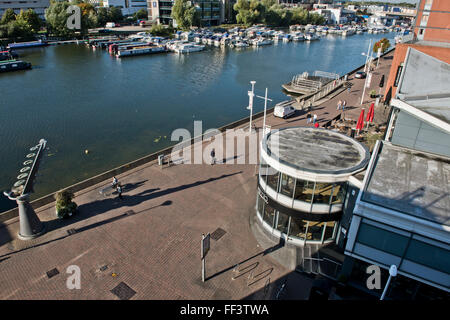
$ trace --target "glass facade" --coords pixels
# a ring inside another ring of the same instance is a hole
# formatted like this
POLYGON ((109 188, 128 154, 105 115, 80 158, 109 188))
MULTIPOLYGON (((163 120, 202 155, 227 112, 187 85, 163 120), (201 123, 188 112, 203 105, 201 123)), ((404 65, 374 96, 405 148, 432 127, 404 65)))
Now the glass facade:
MULTIPOLYGON (((299 179, 280 172, 271 167, 261 158, 261 162, 259 168, 259 178, 261 183, 265 183, 268 189, 290 198, 294 201, 298 201, 309 204, 307 208, 303 211, 307 213, 314 213, 314 205, 322 205, 321 213, 323 213, 323 208, 329 207, 330 214, 333 205, 339 205, 339 210, 334 212, 338 212, 342 210, 342 206, 346 193, 346 182, 330 183, 317 182, 299 179)), ((265 226, 278 231, 289 237, 288 240, 292 239, 316 242, 333 241, 335 238, 338 221, 328 221, 322 222, 305 220, 298 217, 292 216, 279 211, 273 208, 259 194, 257 202, 258 213, 266 225, 265 226)))

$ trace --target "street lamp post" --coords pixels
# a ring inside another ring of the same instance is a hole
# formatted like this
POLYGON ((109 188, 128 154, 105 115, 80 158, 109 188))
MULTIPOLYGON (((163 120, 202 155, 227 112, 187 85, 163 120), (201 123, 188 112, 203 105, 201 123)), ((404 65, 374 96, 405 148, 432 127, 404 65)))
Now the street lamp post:
POLYGON ((248 109, 250 110, 250 118, 249 129, 249 133, 253 132, 252 131, 252 120, 253 100, 255 95, 254 94, 254 86, 256 82, 257 81, 250 81, 250 82, 252 86, 252 91, 248 91, 249 99, 249 104, 247 108, 248 109))
POLYGON ((392 277, 395 277, 397 274, 397 269, 396 265, 391 265, 389 271, 389 277, 386 284, 382 294, 380 300, 384 300, 384 298, 385 296, 389 285, 392 277))

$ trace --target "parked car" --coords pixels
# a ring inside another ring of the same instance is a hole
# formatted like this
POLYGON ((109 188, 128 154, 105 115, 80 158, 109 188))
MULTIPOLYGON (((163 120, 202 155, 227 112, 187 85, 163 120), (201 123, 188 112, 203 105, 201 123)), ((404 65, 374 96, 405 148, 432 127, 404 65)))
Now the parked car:
POLYGON ((113 28, 117 25, 113 22, 107 22, 105 27, 108 28, 113 28))
POLYGON ((274 109, 274 116, 279 117, 285 119, 295 114, 295 108, 294 108, 290 105, 288 105, 286 104, 290 102, 284 102, 277 104, 274 109))
POLYGON ((366 78, 366 73, 362 71, 359 71, 355 73, 355 78, 359 79, 363 79, 366 78))

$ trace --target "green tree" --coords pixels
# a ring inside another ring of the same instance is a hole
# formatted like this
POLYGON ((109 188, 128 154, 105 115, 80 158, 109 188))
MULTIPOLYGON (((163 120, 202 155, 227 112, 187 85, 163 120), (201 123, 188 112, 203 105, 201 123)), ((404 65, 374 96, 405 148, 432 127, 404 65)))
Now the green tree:
POLYGON ((134 18, 137 20, 142 19, 147 19, 148 17, 148 13, 145 9, 141 9, 134 14, 134 18))
POLYGON ((176 22, 179 27, 186 30, 187 29, 194 25, 199 24, 199 15, 194 5, 192 5, 191 1, 183 0, 175 0, 175 4, 172 8, 172 17, 176 22))
POLYGON ((67 28, 67 20, 71 14, 66 12, 70 4, 67 2, 60 2, 55 0, 51 0, 49 8, 46 10, 45 15, 49 31, 55 35, 65 37, 73 36, 75 30, 67 28))
POLYGON ((16 14, 15 14, 13 9, 9 8, 7 9, 6 9, 0 21, 1 26, 2 25, 5 25, 12 21, 16 20, 16 14))
POLYGON ((297 24, 304 25, 308 24, 309 16, 309 14, 307 10, 303 8, 295 8, 291 10, 292 14, 291 23, 293 24, 297 24))
POLYGON ((379 48, 381 48, 381 52, 384 53, 386 52, 391 45, 390 44, 389 40, 385 38, 382 38, 382 39, 375 43, 373 48, 373 52, 377 53, 379 48))
POLYGON ((43 24, 37 13, 35 13, 33 9, 29 9, 26 11, 20 11, 20 12, 16 19, 19 20, 23 20, 29 27, 33 33, 35 33, 39 32, 42 25, 43 24))
POLYGON ((124 17, 123 17, 121 9, 117 7, 110 7, 108 13, 109 22, 113 22, 117 23, 123 21, 124 17))
MULTIPOLYGON (((246 26, 250 26, 257 23, 263 22, 265 18, 265 13, 266 9, 263 4, 259 1, 255 0, 247 1, 249 0, 239 0, 234 4, 233 8, 237 13, 236 17, 237 23, 242 23, 246 25, 246 26)), ((276 18, 272 13, 270 18, 276 18)))
POLYGON ((97 26, 101 26, 104 27, 109 20, 109 16, 107 8, 103 7, 99 7, 97 11, 97 26))

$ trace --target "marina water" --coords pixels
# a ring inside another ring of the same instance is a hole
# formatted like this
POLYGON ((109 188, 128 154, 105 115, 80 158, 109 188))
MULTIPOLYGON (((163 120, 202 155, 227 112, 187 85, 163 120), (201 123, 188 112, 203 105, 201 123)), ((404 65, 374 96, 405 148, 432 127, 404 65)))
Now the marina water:
MULTIPOLYGON (((185 128, 193 132, 193 120, 203 120, 203 130, 216 128, 249 115, 247 91, 252 89, 249 81, 256 80, 255 94, 263 96, 266 86, 274 104, 288 98, 282 91, 281 85, 299 73, 318 70, 343 74, 363 64, 367 58, 360 53, 366 52, 371 38, 373 43, 386 36, 394 45, 394 33, 380 34, 358 34, 346 38, 335 35, 323 36, 320 41, 280 43, 258 48, 233 49, 211 47, 204 51, 182 55, 167 53, 118 59, 101 50, 94 51, 83 45, 70 44, 23 50, 19 50, 20 59, 33 63, 33 70, 0 74, 0 191, 9 190, 15 181, 28 150, 44 137, 48 142, 49 150, 39 170, 32 199, 45 195, 173 144, 170 139, 173 129, 185 128)), ((0 212, 13 208, 16 204, 2 195, 0 199, 0 212)), ((264 100, 256 99, 253 112, 263 111, 264 100)))

